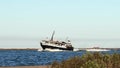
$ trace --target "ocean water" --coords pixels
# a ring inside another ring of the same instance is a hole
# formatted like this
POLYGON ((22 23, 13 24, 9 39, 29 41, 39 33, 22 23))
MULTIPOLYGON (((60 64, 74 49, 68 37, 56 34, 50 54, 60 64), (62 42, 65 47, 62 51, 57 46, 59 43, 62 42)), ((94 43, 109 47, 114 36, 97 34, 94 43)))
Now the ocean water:
MULTIPOLYGON (((29 66, 33 65, 31 66, 40 65, 50 65, 53 61, 57 61, 60 62, 67 59, 71 57, 77 56, 81 56, 87 52, 83 51, 75 52, 70 51, 58 52, 42 52, 35 50, 0 50, 0 66, 29 66)), ((106 52, 100 52, 103 53, 111 54, 116 53, 120 53, 120 50, 115 51, 113 50, 106 52)))
MULTIPOLYGON (((31 66, 32 64, 32 66, 37 65, 48 65, 52 63, 54 61, 59 61, 59 62, 67 59, 74 56, 80 56, 86 53, 84 51, 76 52, 39 52, 36 50, 0 50, 0 66, 27 66, 27 65, 31 66)), ((118 39, 100 39, 102 40, 98 39, 72 39, 71 41, 74 47, 77 48, 89 48, 94 47, 109 48, 120 48, 120 40, 118 39)), ((42 40, 36 39, 11 39, 13 40, 9 39, 0 39, 0 48, 41 48, 39 42, 42 40)), ((105 52, 101 52, 104 53, 112 54, 115 53, 120 53, 120 50, 116 51, 112 50, 113 51, 105 52)))

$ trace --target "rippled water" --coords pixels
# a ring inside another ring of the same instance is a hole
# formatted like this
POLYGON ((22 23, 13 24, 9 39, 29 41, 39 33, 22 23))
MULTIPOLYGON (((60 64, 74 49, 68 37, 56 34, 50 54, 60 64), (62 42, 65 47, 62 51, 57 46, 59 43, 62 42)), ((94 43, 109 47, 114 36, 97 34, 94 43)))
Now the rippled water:
MULTIPOLYGON (((86 51, 74 52, 68 52, 70 51, 66 52, 40 52, 36 50, 0 50, 0 66, 26 66, 26 65, 30 66, 33 65, 31 66, 38 65, 48 65, 52 63, 54 61, 59 61, 59 62, 63 60, 65 60, 71 57, 76 56, 80 56, 86 53, 84 52, 86 51)), ((102 53, 107 53, 111 54, 116 52, 119 53, 120 53, 120 50, 116 51, 114 51, 104 52, 102 53)))

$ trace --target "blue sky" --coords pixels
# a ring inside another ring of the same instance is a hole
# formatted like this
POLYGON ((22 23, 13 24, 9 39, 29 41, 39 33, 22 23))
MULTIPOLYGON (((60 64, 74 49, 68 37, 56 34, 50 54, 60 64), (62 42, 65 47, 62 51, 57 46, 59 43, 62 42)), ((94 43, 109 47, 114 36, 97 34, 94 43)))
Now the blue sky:
POLYGON ((43 37, 50 36, 53 30, 57 31, 56 32, 56 37, 61 37, 63 38, 67 36, 71 38, 75 38, 100 39, 119 39, 120 37, 120 0, 1 0, 0 3, 0 37, 7 37, 12 38, 16 37, 21 38, 39 38, 43 37))

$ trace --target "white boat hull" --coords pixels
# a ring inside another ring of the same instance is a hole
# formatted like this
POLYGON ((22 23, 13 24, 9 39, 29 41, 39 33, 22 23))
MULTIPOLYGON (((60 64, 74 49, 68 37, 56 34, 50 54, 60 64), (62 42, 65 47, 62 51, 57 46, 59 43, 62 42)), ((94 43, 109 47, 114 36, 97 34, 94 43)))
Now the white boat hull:
POLYGON ((42 48, 44 49, 42 50, 53 51, 73 51, 73 47, 69 47, 63 46, 54 45, 50 44, 40 43, 42 48))

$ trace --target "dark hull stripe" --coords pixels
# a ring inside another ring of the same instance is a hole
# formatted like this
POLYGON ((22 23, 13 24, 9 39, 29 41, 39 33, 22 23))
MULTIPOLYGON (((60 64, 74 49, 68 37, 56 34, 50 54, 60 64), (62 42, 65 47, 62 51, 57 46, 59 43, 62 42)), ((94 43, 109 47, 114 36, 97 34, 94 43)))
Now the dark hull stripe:
POLYGON ((48 48, 53 49, 57 49, 64 50, 68 50, 73 51, 73 47, 64 48, 56 47, 47 45, 43 45, 41 42, 41 47, 44 49, 48 48))

